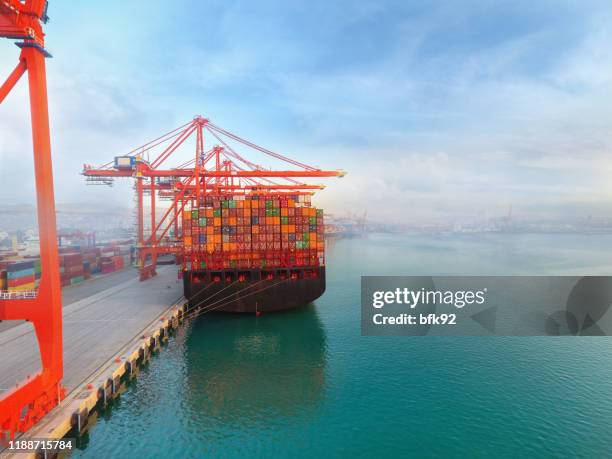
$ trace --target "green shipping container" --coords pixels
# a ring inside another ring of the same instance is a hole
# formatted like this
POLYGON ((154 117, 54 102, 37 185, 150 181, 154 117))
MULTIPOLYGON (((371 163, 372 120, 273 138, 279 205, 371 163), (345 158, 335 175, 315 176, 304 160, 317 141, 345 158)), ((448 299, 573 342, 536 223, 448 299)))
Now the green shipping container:
POLYGON ((70 284, 73 285, 78 284, 84 281, 84 277, 82 276, 78 276, 70 279, 70 284))

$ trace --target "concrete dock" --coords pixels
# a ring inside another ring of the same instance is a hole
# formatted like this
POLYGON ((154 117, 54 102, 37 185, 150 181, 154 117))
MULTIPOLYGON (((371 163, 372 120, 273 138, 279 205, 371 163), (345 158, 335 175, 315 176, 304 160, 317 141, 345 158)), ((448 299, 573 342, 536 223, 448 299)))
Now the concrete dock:
MULTIPOLYGON (((137 269, 132 266, 123 270, 103 275, 97 275, 80 284, 69 286, 62 288, 62 305, 64 308, 75 302, 83 299, 124 282, 129 280, 133 280, 138 276, 137 269)), ((5 331, 26 321, 4 321, 0 323, 0 334, 5 331)))
MULTIPOLYGON (((158 276, 141 283, 135 278, 123 281, 111 286, 113 280, 94 282, 70 293, 74 301, 63 307, 64 377, 63 382, 67 395, 64 401, 28 433, 27 437, 46 438, 57 438, 66 434, 76 424, 86 422, 87 414, 100 399, 114 392, 116 382, 126 371, 130 371, 134 362, 148 352, 151 347, 157 345, 165 330, 175 325, 183 311, 182 284, 177 278, 177 266, 163 266, 158 268, 158 276)), ((32 325, 25 323, 0 332, 0 395, 28 376, 40 369, 40 360, 32 325)))

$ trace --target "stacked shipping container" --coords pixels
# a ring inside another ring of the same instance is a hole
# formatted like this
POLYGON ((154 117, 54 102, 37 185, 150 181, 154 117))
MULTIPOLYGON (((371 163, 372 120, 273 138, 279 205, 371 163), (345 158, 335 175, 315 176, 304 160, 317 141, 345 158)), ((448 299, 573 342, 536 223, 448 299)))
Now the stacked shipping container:
POLYGON ((309 195, 271 195, 264 195, 206 196, 204 206, 185 210, 183 214, 183 239, 185 255, 184 270, 201 269, 218 269, 237 268, 249 269, 279 267, 312 267, 324 265, 324 230, 322 210, 311 207, 309 195))
MULTIPOLYGON (((77 284, 99 272, 108 273, 117 271, 131 265, 131 245, 124 243, 110 243, 103 247, 88 248, 72 247, 59 247, 60 279, 62 287, 77 284)), ((40 258, 22 259, 17 252, 3 252, 0 258, 0 290, 12 292, 31 290, 36 290, 41 274, 40 258)))
POLYGON ((20 291, 32 290, 35 288, 36 280, 34 261, 30 260, 16 262, 6 263, 0 274, 0 282, 1 290, 20 291))
POLYGON ((62 286, 73 285, 80 283, 84 280, 83 255, 79 252, 71 253, 60 254, 60 278, 62 286))

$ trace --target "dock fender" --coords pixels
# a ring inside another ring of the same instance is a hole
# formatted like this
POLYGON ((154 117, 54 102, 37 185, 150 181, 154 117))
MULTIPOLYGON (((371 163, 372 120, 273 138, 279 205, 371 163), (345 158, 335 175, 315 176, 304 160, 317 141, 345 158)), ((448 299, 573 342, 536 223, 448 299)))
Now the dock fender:
POLYGON ((81 433, 83 429, 87 424, 89 415, 89 411, 86 407, 82 409, 73 413, 71 417, 71 427, 76 428, 76 432, 81 433))
POLYGON ((102 401, 103 405, 106 405, 107 401, 107 394, 104 386, 100 386, 97 391, 97 395, 98 401, 102 401))
POLYGON ((106 400, 110 400, 112 398, 113 392, 112 384, 112 380, 110 378, 106 381, 105 386, 105 388, 106 400))
POLYGON ((114 396, 116 396, 118 393, 120 388, 121 380, 120 376, 117 376, 113 378, 109 378, 111 382, 111 387, 113 395, 114 396))

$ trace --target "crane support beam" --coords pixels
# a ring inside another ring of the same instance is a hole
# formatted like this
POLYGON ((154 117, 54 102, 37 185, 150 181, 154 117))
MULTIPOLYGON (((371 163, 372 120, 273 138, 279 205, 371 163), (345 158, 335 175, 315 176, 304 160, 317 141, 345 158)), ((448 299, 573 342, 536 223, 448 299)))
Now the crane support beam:
MULTIPOLYGON (((321 190, 325 189, 325 185, 310 185, 306 184, 294 185, 289 184, 285 185, 280 184, 276 185, 256 184, 258 185, 221 185, 207 184, 206 189, 209 190, 229 190, 227 191, 247 189, 248 190, 321 190)), ((162 185, 156 185, 156 189, 163 190, 186 189, 195 190, 195 186, 191 185, 189 186, 185 186, 181 184, 174 185, 170 184, 164 184, 162 185)), ((146 190, 150 188, 150 185, 145 185, 144 188, 146 190)))
POLYGON ((64 398, 65 391, 61 384, 63 373, 62 334, 62 313, 58 250, 48 110, 45 57, 49 54, 45 52, 41 22, 46 22, 46 2, 42 0, 0 0, 0 36, 14 38, 17 33, 26 41, 20 44, 22 49, 19 63, 2 88, 2 100, 27 70, 30 103, 31 123, 37 205, 38 228, 40 244, 41 278, 36 297, 32 299, 0 299, 0 320, 27 320, 33 324, 40 354, 41 371, 24 381, 17 383, 15 387, 0 398, 0 443, 14 437, 16 433, 27 431, 64 398))
POLYGON ((16 84, 27 69, 27 66, 25 60, 20 60, 18 64, 0 88, 0 103, 4 102, 3 101, 16 84))
MULTIPOLYGON (((207 170, 200 173, 200 177, 213 177, 217 178, 228 177, 234 177, 239 178, 246 177, 259 178, 276 177, 280 178, 291 177, 297 178, 301 177, 305 178, 328 177, 343 177, 346 173, 341 170, 334 171, 316 170, 305 170, 301 171, 293 170, 288 171, 276 170, 207 170)), ((182 169, 156 170, 143 168, 142 175, 148 177, 190 177, 194 175, 193 169, 182 169)), ((97 177, 133 177, 133 172, 129 170, 98 169, 84 169, 82 175, 97 177)))

